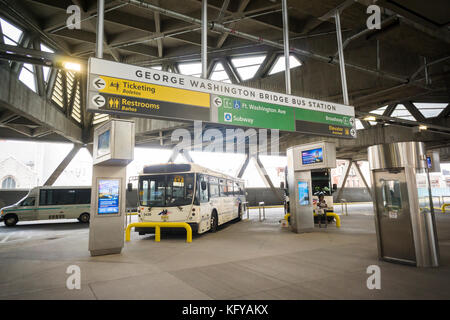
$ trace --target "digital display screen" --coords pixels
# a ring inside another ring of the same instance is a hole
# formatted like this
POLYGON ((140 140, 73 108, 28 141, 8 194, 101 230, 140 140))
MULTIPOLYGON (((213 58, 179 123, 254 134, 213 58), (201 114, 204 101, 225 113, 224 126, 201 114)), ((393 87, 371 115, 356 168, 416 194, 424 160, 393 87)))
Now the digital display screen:
POLYGON ((98 136, 98 140, 97 151, 98 156, 99 156, 110 153, 110 130, 108 130, 98 136))
POLYGON ((117 179, 100 179, 98 182, 98 214, 115 214, 119 213, 119 193, 120 181, 117 179))
POLYGON ((308 205, 310 204, 309 195, 309 187, 308 182, 304 181, 298 181, 298 185, 299 203, 301 205, 308 205))
POLYGON ((323 148, 316 148, 318 149, 306 150, 302 151, 302 164, 305 165, 320 163, 324 162, 323 161, 323 148))
POLYGON ((427 157, 426 160, 427 158, 427 166, 430 170, 432 167, 432 162, 431 157, 427 157))

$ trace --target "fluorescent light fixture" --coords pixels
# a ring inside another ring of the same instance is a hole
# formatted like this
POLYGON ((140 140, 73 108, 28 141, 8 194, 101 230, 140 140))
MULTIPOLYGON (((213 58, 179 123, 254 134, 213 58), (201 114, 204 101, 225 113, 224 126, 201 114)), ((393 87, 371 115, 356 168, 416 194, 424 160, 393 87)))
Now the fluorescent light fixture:
POLYGON ((363 118, 363 120, 368 121, 376 121, 376 117, 374 116, 367 116, 363 118))
POLYGON ((419 129, 420 131, 425 130, 427 130, 428 127, 425 125, 419 125, 419 129))
POLYGON ((78 72, 81 71, 81 65, 77 63, 69 62, 64 62, 63 65, 65 69, 78 72))

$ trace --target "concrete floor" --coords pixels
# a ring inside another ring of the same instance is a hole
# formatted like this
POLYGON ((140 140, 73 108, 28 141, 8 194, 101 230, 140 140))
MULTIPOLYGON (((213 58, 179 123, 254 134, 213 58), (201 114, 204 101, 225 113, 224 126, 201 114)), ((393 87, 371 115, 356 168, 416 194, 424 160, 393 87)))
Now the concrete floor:
POLYGON ((336 229, 334 224, 325 229, 317 229, 315 233, 295 234, 279 226, 279 219, 283 216, 282 209, 267 209, 267 221, 261 223, 257 221, 257 211, 253 210, 248 221, 228 224, 218 232, 196 236, 191 244, 185 243, 185 235, 163 234, 161 243, 155 243, 152 236, 139 236, 133 232, 131 242, 125 244, 122 254, 97 257, 90 257, 88 250, 88 227, 73 221, 23 223, 14 228, 0 227, 0 299, 239 299, 450 299, 450 215, 437 214, 437 221, 441 255, 441 267, 433 269, 424 269, 378 261, 373 219, 371 206, 364 205, 349 206, 349 215, 342 217, 342 228, 336 229), (67 276, 66 270, 69 265, 79 265, 82 281, 80 290, 67 290, 66 285, 67 276), (381 269, 381 290, 368 290, 366 284, 367 276, 366 269, 369 265, 378 265, 381 269))

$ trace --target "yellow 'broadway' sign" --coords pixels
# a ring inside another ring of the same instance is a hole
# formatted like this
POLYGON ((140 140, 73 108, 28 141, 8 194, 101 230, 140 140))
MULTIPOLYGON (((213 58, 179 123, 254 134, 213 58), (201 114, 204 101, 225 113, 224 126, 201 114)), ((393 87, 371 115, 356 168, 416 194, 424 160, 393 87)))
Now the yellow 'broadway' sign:
POLYGON ((119 95, 144 99, 149 99, 196 106, 210 108, 210 95, 206 93, 182 89, 163 86, 115 78, 103 76, 99 76, 106 82, 106 87, 98 91, 101 92, 115 95, 119 95))

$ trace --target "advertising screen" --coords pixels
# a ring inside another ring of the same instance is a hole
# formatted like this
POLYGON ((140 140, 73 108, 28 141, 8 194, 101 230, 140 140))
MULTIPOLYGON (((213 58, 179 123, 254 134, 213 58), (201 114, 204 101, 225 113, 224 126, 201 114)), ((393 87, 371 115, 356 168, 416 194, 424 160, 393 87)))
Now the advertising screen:
POLYGON ((119 195, 120 181, 117 179, 100 179, 98 182, 98 214, 115 214, 119 213, 119 195))
POLYGON ((323 148, 317 148, 315 149, 302 151, 302 164, 305 165, 312 164, 321 163, 324 161, 323 158, 323 148))
POLYGON ((110 130, 108 130, 98 136, 97 152, 98 156, 101 156, 110 152, 110 130))
POLYGON ((308 182, 306 181, 298 181, 298 185, 299 203, 301 205, 309 205, 309 189, 308 182))

